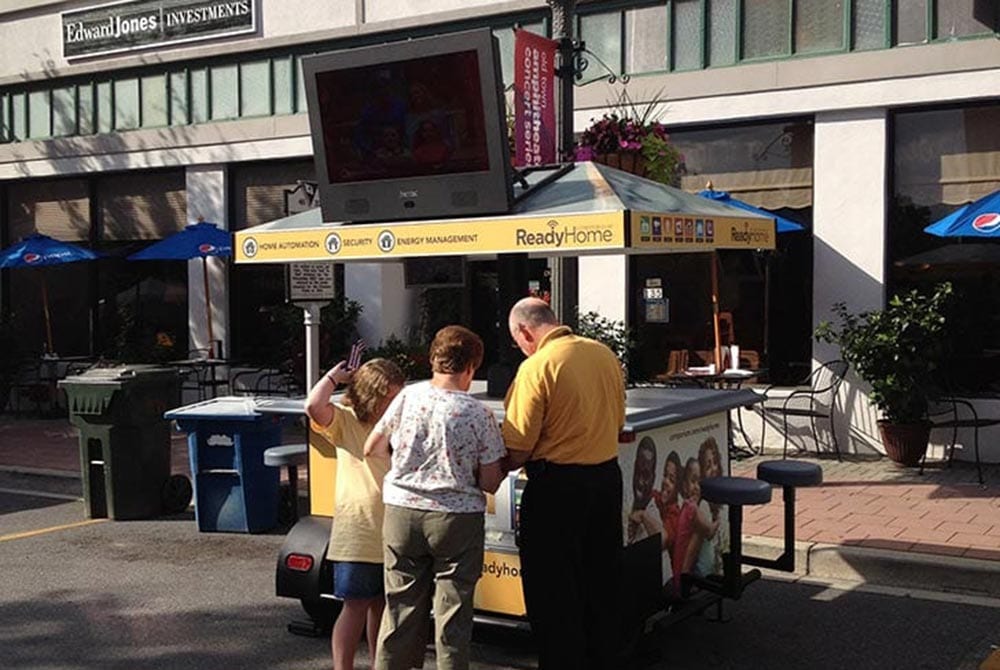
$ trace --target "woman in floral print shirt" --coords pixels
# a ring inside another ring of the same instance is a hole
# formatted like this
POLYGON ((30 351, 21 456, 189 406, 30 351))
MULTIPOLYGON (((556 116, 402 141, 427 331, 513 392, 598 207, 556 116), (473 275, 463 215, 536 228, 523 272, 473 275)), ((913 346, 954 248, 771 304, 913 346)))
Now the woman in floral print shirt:
POLYGON ((422 665, 425 633, 433 604, 438 668, 468 669, 473 616, 473 593, 483 567, 485 492, 495 492, 503 476, 499 461, 506 453, 496 419, 491 411, 467 393, 474 374, 483 360, 483 342, 477 335, 460 326, 447 326, 437 333, 429 349, 433 373, 432 380, 408 386, 397 396, 374 427, 365 444, 365 455, 391 454, 391 467, 383 482, 386 603, 375 665, 376 670, 401 670, 422 665))

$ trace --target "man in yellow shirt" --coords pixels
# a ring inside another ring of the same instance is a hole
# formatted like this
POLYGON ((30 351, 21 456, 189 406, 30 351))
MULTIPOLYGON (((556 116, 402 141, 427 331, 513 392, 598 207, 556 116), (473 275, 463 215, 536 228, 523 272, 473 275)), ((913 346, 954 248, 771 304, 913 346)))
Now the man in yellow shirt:
POLYGON ((625 418, 625 395, 623 371, 614 353, 602 343, 573 334, 569 327, 561 325, 547 304, 538 298, 525 298, 513 306, 509 318, 510 335, 527 358, 521 365, 507 395, 502 433, 508 450, 507 470, 525 466, 529 479, 522 496, 518 532, 521 574, 528 617, 539 648, 539 670, 610 670, 616 667, 621 615, 619 604, 623 542, 622 515, 622 478, 617 459, 619 433, 625 418))

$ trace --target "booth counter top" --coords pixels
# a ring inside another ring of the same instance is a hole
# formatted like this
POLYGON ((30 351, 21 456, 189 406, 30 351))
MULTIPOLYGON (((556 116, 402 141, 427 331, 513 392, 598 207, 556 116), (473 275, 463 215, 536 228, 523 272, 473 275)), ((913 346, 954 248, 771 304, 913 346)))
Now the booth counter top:
MULTIPOLYGON (((718 391, 710 389, 645 387, 626 389, 626 420, 623 432, 639 432, 684 421, 692 418, 729 410, 759 402, 760 395, 748 389, 718 391)), ((226 396, 173 409, 166 414, 167 419, 186 419, 224 416, 236 420, 250 420, 262 414, 305 415, 304 398, 226 396)), ((493 411, 499 422, 503 420, 503 399, 487 397, 485 381, 475 380, 469 392, 493 411)))
MULTIPOLYGON (((645 387, 626 389, 626 417, 622 432, 640 432, 685 421, 689 419, 729 410, 759 402, 760 395, 748 389, 730 390, 719 390, 695 388, 674 388, 645 387)), ((498 419, 502 420, 504 413, 502 399, 486 397, 485 382, 474 381, 470 392, 492 410, 498 419)))

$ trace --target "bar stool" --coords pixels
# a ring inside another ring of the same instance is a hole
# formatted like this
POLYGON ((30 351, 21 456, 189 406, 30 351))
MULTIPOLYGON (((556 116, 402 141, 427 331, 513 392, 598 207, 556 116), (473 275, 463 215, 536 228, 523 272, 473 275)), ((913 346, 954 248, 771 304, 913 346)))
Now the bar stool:
POLYGON ((744 477, 724 477, 707 478, 701 481, 701 493, 704 500, 712 503, 728 505, 729 511, 730 539, 730 550, 723 554, 723 573, 721 581, 716 577, 689 576, 689 580, 697 586, 727 598, 739 599, 746 586, 761 577, 760 571, 755 569, 742 573, 742 510, 744 505, 758 505, 770 503, 772 495, 772 486, 765 481, 744 477))
MULTIPOLYGON (((308 464, 308 444, 290 444, 271 447, 264 450, 264 464, 273 467, 287 467, 289 486, 290 509, 286 512, 286 520, 290 525, 295 523, 298 519, 298 467, 308 464)), ((279 511, 287 511, 283 509, 279 511)))
POLYGON ((757 472, 758 479, 783 488, 784 514, 784 553, 776 559, 766 559, 746 555, 743 560, 747 564, 790 572, 795 571, 795 492, 798 487, 819 486, 823 480, 822 468, 818 464, 797 461, 779 460, 771 460, 758 463, 757 472))

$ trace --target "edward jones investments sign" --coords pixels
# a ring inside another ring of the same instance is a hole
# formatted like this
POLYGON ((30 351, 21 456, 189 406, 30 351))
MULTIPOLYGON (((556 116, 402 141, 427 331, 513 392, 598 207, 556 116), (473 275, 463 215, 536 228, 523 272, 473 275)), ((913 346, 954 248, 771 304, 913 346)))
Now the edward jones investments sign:
POLYGON ((62 13, 63 43, 63 54, 68 59, 112 53, 252 32, 256 31, 255 0, 140 0, 105 5, 89 9, 62 13))

